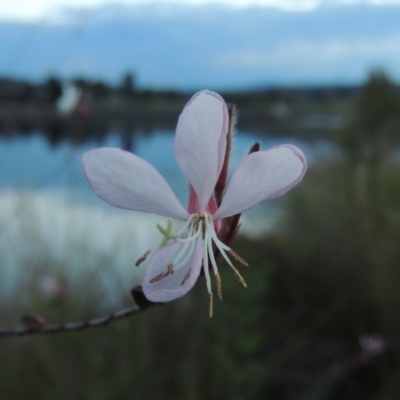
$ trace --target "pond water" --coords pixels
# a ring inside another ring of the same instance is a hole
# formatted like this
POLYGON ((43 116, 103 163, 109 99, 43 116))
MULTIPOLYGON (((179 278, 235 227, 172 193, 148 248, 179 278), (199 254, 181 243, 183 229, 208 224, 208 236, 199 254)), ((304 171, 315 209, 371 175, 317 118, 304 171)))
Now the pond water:
MULTIPOLYGON (((77 202, 87 202, 100 207, 105 206, 91 191, 82 172, 81 165, 82 154, 89 149, 99 147, 98 143, 88 142, 77 146, 64 142, 53 148, 38 131, 28 136, 0 137, 0 190, 32 190, 50 193, 62 193, 68 201, 77 202)), ((137 133, 134 138, 134 147, 131 151, 150 162, 165 178, 184 205, 186 200, 187 183, 175 159, 173 151, 173 144, 174 136, 172 132, 164 131, 157 131, 151 134, 137 133)), ((289 143, 297 146, 303 150, 309 162, 332 152, 332 145, 326 141, 308 142, 295 139, 289 137, 258 135, 250 132, 246 132, 236 135, 231 160, 231 172, 246 154, 248 150, 256 141, 260 142, 263 149, 282 144, 289 143)), ((123 147, 122 136, 117 133, 109 133, 104 140, 101 146, 108 147, 123 147)))

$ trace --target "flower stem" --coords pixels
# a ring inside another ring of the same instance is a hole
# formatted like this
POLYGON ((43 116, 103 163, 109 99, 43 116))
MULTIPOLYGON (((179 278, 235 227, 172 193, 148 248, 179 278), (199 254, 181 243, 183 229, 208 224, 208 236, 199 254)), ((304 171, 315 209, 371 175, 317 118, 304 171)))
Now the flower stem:
POLYGON ((90 328, 101 326, 105 326, 112 322, 128 317, 137 312, 142 311, 141 307, 135 306, 111 313, 101 317, 87 320, 83 320, 75 322, 58 324, 46 325, 39 327, 23 327, 0 328, 0 337, 21 336, 36 334, 51 334, 75 331, 81 331, 90 328))

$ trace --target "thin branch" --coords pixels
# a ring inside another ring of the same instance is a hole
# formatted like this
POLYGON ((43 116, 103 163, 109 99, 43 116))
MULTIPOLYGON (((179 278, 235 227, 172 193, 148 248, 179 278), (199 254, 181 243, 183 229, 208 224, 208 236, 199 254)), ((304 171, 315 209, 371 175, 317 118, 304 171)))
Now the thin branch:
POLYGON ((0 337, 15 336, 20 336, 36 334, 51 334, 64 332, 79 331, 99 326, 105 326, 114 321, 125 318, 126 318, 142 309, 137 306, 127 308, 98 318, 68 323, 48 325, 44 325, 40 327, 33 327, 29 326, 25 327, 0 328, 0 337))

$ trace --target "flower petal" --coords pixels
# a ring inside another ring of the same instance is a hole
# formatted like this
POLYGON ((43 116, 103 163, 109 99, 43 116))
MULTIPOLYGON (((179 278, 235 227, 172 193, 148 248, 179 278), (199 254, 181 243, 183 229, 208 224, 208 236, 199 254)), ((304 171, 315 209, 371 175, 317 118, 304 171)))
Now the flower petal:
POLYGON ((125 209, 147 212, 184 220, 188 218, 188 214, 178 200, 165 180, 151 164, 129 152, 113 148, 99 148, 84 153, 82 161, 85 174, 88 181, 93 190, 101 199, 114 206, 125 209))
POLYGON ((155 302, 166 302, 174 300, 186 294, 194 285, 197 280, 201 270, 203 257, 203 240, 199 237, 199 242, 193 244, 188 250, 188 254, 182 258, 182 249, 189 244, 175 241, 158 250, 149 261, 146 270, 142 286, 144 294, 148 300, 155 302), (170 273, 164 277, 159 278, 168 271, 168 265, 172 265, 173 273, 170 273), (180 255, 182 263, 177 260, 180 255))
POLYGON ((223 164, 226 146, 226 137, 228 129, 229 118, 227 108, 223 99, 216 93, 205 90, 194 95, 184 108, 179 118, 176 131, 175 142, 175 154, 178 162, 196 193, 199 201, 200 211, 204 211, 212 194, 223 164))
POLYGON ((252 207, 261 201, 273 198, 282 195, 299 183, 304 176, 307 166, 304 154, 296 147, 289 145, 285 145, 272 148, 266 151, 261 151, 249 154, 241 163, 234 172, 229 183, 220 207, 214 215, 213 218, 217 220, 240 213, 252 207))

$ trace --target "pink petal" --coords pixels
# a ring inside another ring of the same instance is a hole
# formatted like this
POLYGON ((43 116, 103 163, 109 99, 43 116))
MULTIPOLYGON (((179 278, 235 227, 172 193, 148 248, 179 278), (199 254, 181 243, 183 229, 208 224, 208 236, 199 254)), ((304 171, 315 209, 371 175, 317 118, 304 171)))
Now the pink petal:
POLYGON ((158 250, 149 261, 146 270, 142 285, 144 293, 148 300, 155 302, 166 302, 174 300, 186 294, 194 285, 197 280, 201 270, 203 255, 203 244, 197 247, 193 247, 191 253, 186 262, 181 265, 174 265, 176 257, 182 248, 186 243, 175 241, 158 250), (169 264, 172 264, 174 273, 168 275, 156 282, 150 283, 150 281, 161 274, 165 273, 169 264))
POLYGON ((179 118, 176 131, 175 142, 175 154, 178 162, 196 193, 199 201, 200 211, 204 211, 212 194, 223 164, 226 146, 226 137, 228 129, 229 116, 225 102, 218 94, 205 90, 194 95, 184 108, 179 118))
POLYGON ((228 186, 220 207, 214 215, 214 219, 217 220, 240 213, 252 207, 261 201, 273 198, 282 195, 299 183, 304 176, 307 166, 305 157, 299 149, 290 145, 285 145, 272 148, 266 151, 261 151, 250 154, 244 159, 234 172, 228 186))
POLYGON ((114 206, 120 208, 158 214, 163 216, 186 220, 188 216, 187 211, 183 208, 167 183, 154 167, 146 161, 126 151, 113 148, 99 148, 84 153, 82 162, 86 177, 93 190, 101 199, 114 206))

